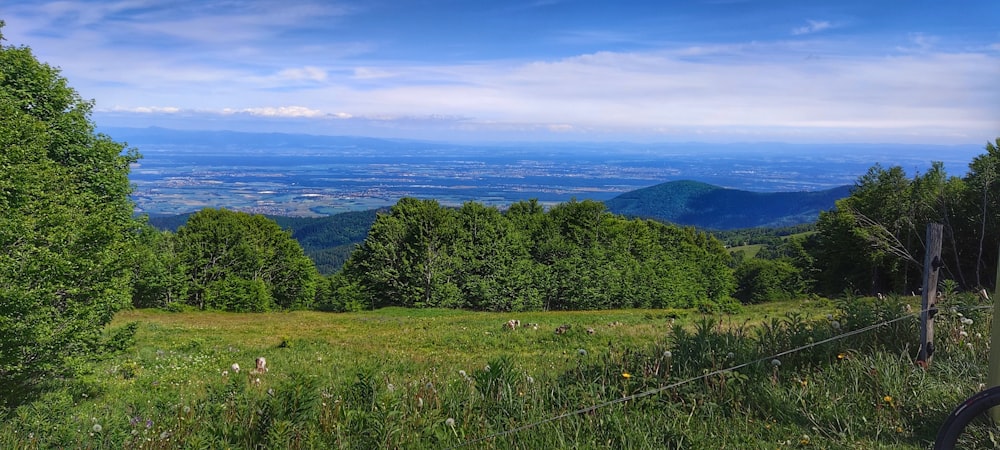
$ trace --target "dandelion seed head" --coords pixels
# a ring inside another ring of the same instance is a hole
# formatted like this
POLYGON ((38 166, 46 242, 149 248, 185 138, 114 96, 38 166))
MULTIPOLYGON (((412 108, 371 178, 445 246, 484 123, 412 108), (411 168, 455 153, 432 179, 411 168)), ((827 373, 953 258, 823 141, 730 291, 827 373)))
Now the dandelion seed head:
POLYGON ((672 352, 670 351, 664 351, 663 356, 666 358, 671 358, 672 356, 672 352))
POLYGON ((533 384, 535 380, 534 379, 533 377, 527 375, 526 380, 529 384, 533 384))
POLYGON ((839 322, 837 321, 832 321, 830 325, 834 330, 839 330, 841 326, 839 322))
POLYGON ((240 366, 237 364, 239 363, 233 363, 231 367, 231 370, 235 373, 239 373, 240 369, 240 366))
POLYGON ((772 359, 771 363, 772 365, 773 366, 778 367, 781 365, 781 361, 778 359, 772 359))
POLYGON ((726 356, 727 359, 733 359, 735 356, 734 352, 728 352, 726 356))
POLYGON ((582 356, 583 356, 587 355, 587 351, 585 349, 581 348, 579 349, 578 350, 578 354, 582 356))
POLYGON ((92 428, 94 433, 99 433, 102 431, 102 427, 100 424, 96 423, 95 423, 92 428))
POLYGON ((445 424, 449 427, 454 428, 455 426, 455 419, 449 417, 449 418, 446 419, 445 424))
POLYGON ((464 378, 468 378, 467 372, 463 370, 459 370, 459 374, 464 378))

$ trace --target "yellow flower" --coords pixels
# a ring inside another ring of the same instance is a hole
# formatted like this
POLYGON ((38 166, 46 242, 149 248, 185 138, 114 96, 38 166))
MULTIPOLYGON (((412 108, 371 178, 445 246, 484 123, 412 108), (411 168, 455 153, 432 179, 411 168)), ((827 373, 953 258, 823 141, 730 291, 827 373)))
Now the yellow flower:
POLYGON ((844 353, 838 353, 837 358, 838 360, 842 360, 846 358, 846 354, 844 353))
POLYGON ((627 379, 632 377, 632 375, 626 372, 625 372, 621 374, 623 375, 622 376, 627 379))
POLYGON ((883 397, 883 401, 887 403, 892 403, 893 399, 891 396, 887 395, 883 397))
POLYGON ((904 431, 904 429, 902 427, 898 426, 896 428, 896 432, 899 433, 903 433, 904 431))

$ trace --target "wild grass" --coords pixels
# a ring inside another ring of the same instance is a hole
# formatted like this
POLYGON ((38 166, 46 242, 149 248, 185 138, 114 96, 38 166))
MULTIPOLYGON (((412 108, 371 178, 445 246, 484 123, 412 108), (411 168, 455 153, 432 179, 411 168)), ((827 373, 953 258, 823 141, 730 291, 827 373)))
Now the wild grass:
MULTIPOLYGON (((136 344, 114 358, 90 363, 79 378, 53 381, 53 389, 41 399, 5 413, 0 438, 1 448, 813 448, 926 448, 946 415, 984 381, 990 317, 971 296, 951 296, 938 316, 937 352, 928 370, 914 365, 917 318, 906 313, 902 299, 791 302, 753 306, 736 316, 706 316, 691 310, 641 310, 510 314, 392 308, 351 314, 304 312, 249 314, 137 310, 120 313, 115 325, 138 322, 136 344), (256 356, 267 357, 269 372, 251 373, 256 356), (503 327, 508 319, 520 319, 522 327, 511 331, 503 327), (870 326, 903 316, 901 320, 860 333, 870 326), (571 328, 559 336, 553 330, 566 323, 571 328), (801 347, 806 348, 777 357, 772 355, 801 347)), ((966 442, 988 445, 988 428, 966 442)))

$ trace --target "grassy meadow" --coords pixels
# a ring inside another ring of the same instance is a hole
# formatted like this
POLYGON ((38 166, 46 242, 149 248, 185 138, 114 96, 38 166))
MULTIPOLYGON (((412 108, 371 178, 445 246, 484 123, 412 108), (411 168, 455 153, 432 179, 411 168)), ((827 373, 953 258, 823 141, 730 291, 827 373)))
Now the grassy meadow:
MULTIPOLYGON (((450 310, 393 308, 345 314, 304 311, 250 314, 135 310, 120 312, 112 326, 138 323, 134 345, 111 359, 86 363, 77 378, 53 381, 55 388, 37 400, 10 412, 0 428, 0 448, 785 448, 927 448, 946 415, 985 380, 989 312, 972 296, 952 295, 939 315, 934 362, 927 371, 914 365, 917 318, 905 308, 912 298, 795 301, 748 306, 738 315, 705 315, 692 310, 627 310, 571 312, 489 313, 450 310), (252 373, 257 356, 267 358, 267 373, 252 373), (503 326, 511 318, 523 325, 511 331, 503 326), (802 346, 807 348, 777 357, 770 356, 802 346), (571 325, 565 334, 553 332, 563 324, 571 325), (904 317, 866 331, 869 326, 904 317)), ((990 432, 982 430, 966 442, 990 446, 990 432)))

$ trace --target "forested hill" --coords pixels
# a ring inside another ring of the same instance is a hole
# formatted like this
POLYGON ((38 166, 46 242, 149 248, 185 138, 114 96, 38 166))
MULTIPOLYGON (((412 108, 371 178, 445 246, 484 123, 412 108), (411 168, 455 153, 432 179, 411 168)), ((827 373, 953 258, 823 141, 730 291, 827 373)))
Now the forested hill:
POLYGON ((625 193, 604 202, 610 212, 631 217, 647 218, 705 229, 724 230, 757 227, 781 227, 816 222, 820 211, 833 209, 835 201, 850 196, 851 186, 843 186, 821 191, 809 192, 786 192, 764 193, 730 189, 694 181, 673 181, 625 193))

